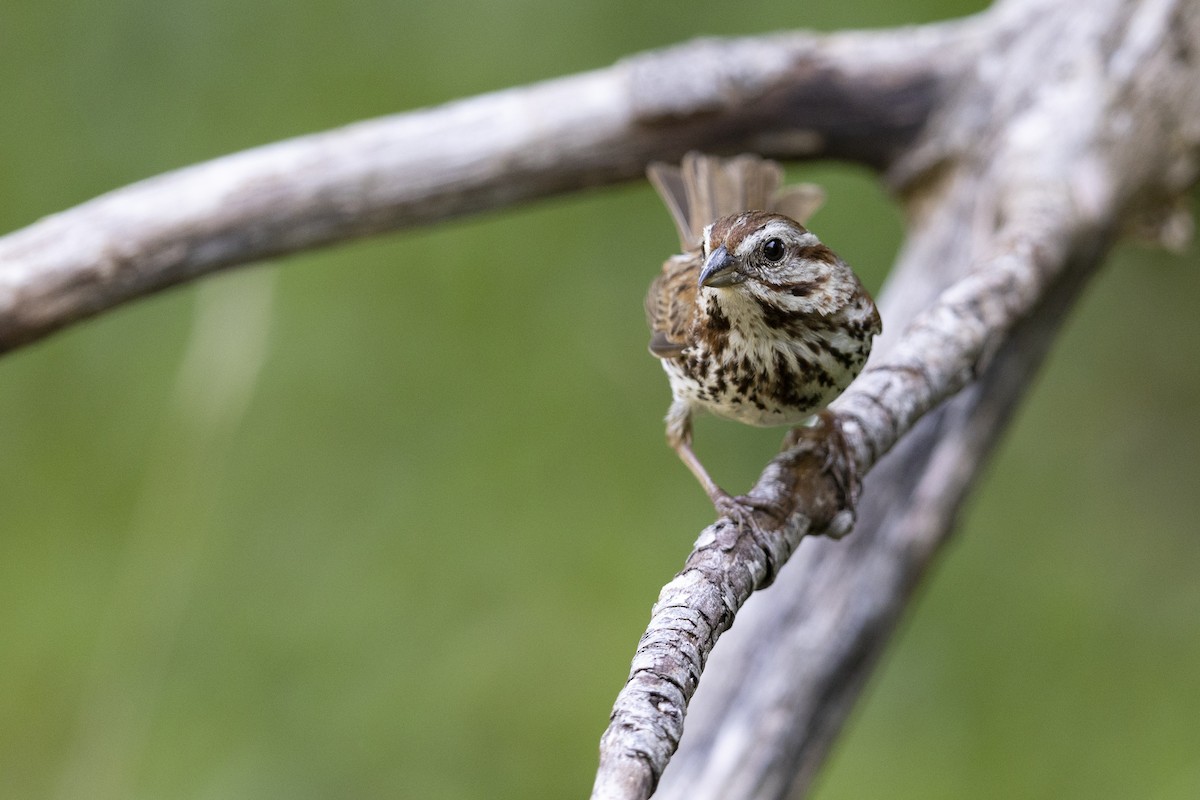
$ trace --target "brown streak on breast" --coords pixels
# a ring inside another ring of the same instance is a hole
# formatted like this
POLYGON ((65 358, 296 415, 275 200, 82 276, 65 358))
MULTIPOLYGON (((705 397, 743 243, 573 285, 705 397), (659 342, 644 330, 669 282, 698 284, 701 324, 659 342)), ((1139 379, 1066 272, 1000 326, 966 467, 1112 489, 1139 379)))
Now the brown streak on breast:
POLYGON ((798 315, 794 314, 764 298, 754 297, 759 308, 764 324, 771 328, 776 330, 789 328, 797 319, 798 315))

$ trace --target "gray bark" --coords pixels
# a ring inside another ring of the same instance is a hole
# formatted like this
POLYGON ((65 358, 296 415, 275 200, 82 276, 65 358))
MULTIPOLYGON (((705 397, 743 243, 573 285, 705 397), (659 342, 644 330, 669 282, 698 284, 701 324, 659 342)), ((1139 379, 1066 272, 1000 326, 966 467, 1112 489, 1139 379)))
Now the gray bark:
POLYGON ((640 177, 650 160, 674 161, 691 148, 726 154, 750 150, 780 157, 848 156, 879 167, 914 137, 929 108, 940 73, 935 67, 945 33, 916 30, 895 35, 851 34, 817 37, 802 33, 752 39, 699 41, 633 57, 609 68, 360 123, 227 156, 124 187, 0 238, 0 354, 131 299, 231 266, 587 187, 640 177))
POLYGON ((880 299, 886 334, 863 375, 830 407, 844 439, 850 478, 830 479, 820 444, 808 438, 773 462, 751 493, 774 504, 782 521, 759 518, 767 536, 720 521, 703 533, 684 569, 662 592, 605 736, 593 798, 642 798, 656 791, 659 798, 796 798, 804 795, 919 580, 952 530, 956 514, 1050 343, 1065 311, 1123 227, 1136 220, 1169 244, 1190 219, 1177 213, 1177 201, 1197 179, 1200 138, 1200 10, 1195 3, 1110 1, 1081 5, 1047 0, 1008 0, 966 24, 933 27, 962 39, 937 57, 956 78, 940 85, 922 132, 890 162, 885 175, 909 207, 911 223, 906 246, 880 299), (805 535, 820 532, 852 511, 853 494, 841 489, 868 471, 858 525, 848 539, 807 542, 769 589, 741 614, 737 632, 710 663, 679 752, 662 775, 682 732, 683 715, 713 646, 753 591, 768 584, 805 535))

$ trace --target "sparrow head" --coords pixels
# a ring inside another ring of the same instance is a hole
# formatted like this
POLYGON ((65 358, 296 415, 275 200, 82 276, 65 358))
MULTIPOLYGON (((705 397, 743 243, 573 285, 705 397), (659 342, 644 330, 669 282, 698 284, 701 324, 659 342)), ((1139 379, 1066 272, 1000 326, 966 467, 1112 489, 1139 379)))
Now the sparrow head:
POLYGON ((801 224, 783 215, 759 211, 749 211, 719 219, 705 228, 702 245, 703 266, 699 276, 701 295, 719 294, 722 300, 736 302, 737 297, 758 303, 767 302, 789 311, 831 313, 845 304, 861 286, 851 270, 837 255, 801 224))

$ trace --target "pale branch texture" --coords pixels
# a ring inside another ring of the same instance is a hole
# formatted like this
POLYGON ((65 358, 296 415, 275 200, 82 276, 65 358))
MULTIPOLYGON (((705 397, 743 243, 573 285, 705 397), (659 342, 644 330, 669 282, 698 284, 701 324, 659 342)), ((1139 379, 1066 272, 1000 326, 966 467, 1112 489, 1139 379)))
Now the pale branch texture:
POLYGON ((789 34, 734 40, 704 40, 634 57, 604 69, 265 146, 125 187, 0 238, 0 353, 132 299, 233 265, 640 175, 649 160, 673 161, 686 151, 852 159, 876 169, 907 206, 910 234, 879 303, 886 328, 867 369, 816 427, 791 436, 792 447, 771 462, 751 493, 774 509, 743 528, 721 519, 702 533, 682 572, 662 590, 603 739, 593 798, 738 798, 802 797, 924 571, 952 529, 954 517, 1076 294, 1128 221, 1172 239, 1182 217, 1170 210, 1196 181, 1200 159, 1200 4, 1186 0, 1001 0, 992 10, 966 20, 873 33, 789 34), (809 533, 847 532, 862 482, 857 528, 847 539, 802 541, 809 533), (736 617, 741 621, 714 653, 712 648, 736 617), (685 737, 684 713, 696 693, 685 737))
MULTIPOLYGON (((998 236, 999 252, 942 295, 833 405, 823 425, 798 433, 799 443, 774 459, 749 494, 770 504, 776 515, 760 514, 757 528, 722 519, 702 532, 682 571, 663 588, 633 662, 630 678, 616 701, 611 723, 601 743, 601 762, 593 798, 649 797, 683 733, 684 714, 717 639, 727 630, 752 592, 769 585, 805 536, 844 527, 854 512, 852 494, 843 490, 847 480, 833 473, 850 472, 850 481, 867 472, 917 420, 970 382, 1007 338, 1016 323, 1031 312, 1042 297, 1041 288, 1066 261, 1065 244, 1057 239, 1067 219, 1014 218, 1011 224, 1028 233, 998 236), (851 463, 829 468, 830 457, 841 458, 845 446, 852 455, 851 463), (840 437, 830 439, 832 425, 841 426, 840 437), (825 442, 836 441, 832 455, 825 442)), ((689 788, 678 797, 704 796, 703 768, 697 765, 697 772, 683 777, 689 788)), ((729 787, 711 797, 759 797, 755 792, 729 792, 729 787)), ((814 612, 825 609, 834 619, 838 606, 816 604, 814 612)), ((821 641, 833 637, 828 628, 821 630, 821 641)))
POLYGON ((750 600, 708 664, 702 688, 689 712, 688 734, 664 775, 656 798, 802 797, 829 750, 920 577, 951 531, 957 509, 984 464, 981 455, 992 447, 1088 271, 1096 262, 1079 261, 1032 316, 1022 321, 982 378, 921 421, 867 478, 856 531, 844 540, 810 539, 789 563, 773 586, 750 600))
POLYGON ((853 510, 842 487, 855 481, 825 474, 812 437, 774 460, 751 493, 779 508, 778 519, 759 516, 759 530, 735 528, 725 519, 704 531, 680 575, 663 590, 604 739, 593 798, 643 798, 656 791, 659 798, 781 798, 802 797, 890 634, 913 588, 952 529, 955 515, 1084 279, 1098 266, 1126 219, 1156 218, 1171 230, 1173 201, 1195 184, 1200 156, 1200 70, 1193 47, 1200 39, 1200 12, 1195 3, 1111 1, 1081 6, 1047 0, 1009 0, 978 19, 990 32, 973 29, 974 59, 912 147, 894 162, 888 175, 908 202, 912 223, 908 242, 880 303, 887 333, 867 370, 831 408, 859 475, 900 442, 867 479, 859 526, 847 540, 807 543, 759 603, 750 602, 737 632, 712 661, 676 761, 662 773, 683 732, 683 715, 713 646, 753 590, 769 584, 800 539, 853 510))
POLYGON ((630 58, 609 68, 370 121, 270 145, 200 164, 122 188, 0 238, 0 353, 124 302, 226 267, 582 188, 641 176, 649 160, 675 161, 690 148, 717 153, 752 151, 783 157, 844 156, 882 168, 915 137, 951 71, 954 26, 889 34, 851 33, 819 37, 801 33, 735 40, 704 40, 630 58))

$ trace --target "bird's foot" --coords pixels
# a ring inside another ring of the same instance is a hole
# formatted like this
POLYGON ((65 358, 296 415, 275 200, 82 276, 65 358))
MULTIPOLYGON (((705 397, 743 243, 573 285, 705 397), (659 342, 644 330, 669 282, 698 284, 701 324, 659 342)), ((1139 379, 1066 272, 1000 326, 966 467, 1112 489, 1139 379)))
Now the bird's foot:
POLYGON ((723 540, 731 548, 737 539, 748 535, 762 554, 764 571, 756 588, 764 588, 772 584, 779 568, 786 559, 785 546, 778 530, 781 521, 781 513, 777 506, 765 499, 747 495, 731 496, 722 491, 711 497, 717 512, 733 524, 723 532, 718 528, 713 541, 719 545, 723 540), (760 515, 765 515, 771 519, 770 528, 764 526, 760 515))
POLYGON ((740 527, 748 527, 757 534, 764 533, 763 529, 757 518, 756 514, 760 512, 773 517, 778 517, 778 510, 772 502, 749 495, 732 496, 722 491, 718 494, 714 493, 711 499, 718 514, 727 517, 740 527))
POLYGON ((839 496, 839 509, 821 533, 832 538, 841 538, 851 531, 856 520, 856 506, 861 490, 861 483, 848 442, 835 414, 826 410, 819 413, 807 424, 792 430, 785 439, 784 446, 798 457, 806 455, 819 458, 818 471, 832 480, 839 496))

